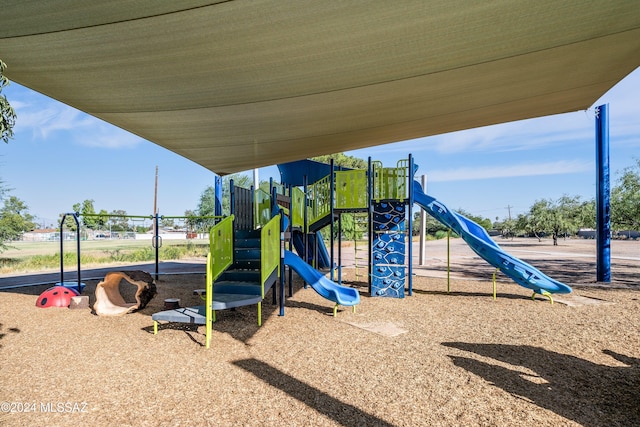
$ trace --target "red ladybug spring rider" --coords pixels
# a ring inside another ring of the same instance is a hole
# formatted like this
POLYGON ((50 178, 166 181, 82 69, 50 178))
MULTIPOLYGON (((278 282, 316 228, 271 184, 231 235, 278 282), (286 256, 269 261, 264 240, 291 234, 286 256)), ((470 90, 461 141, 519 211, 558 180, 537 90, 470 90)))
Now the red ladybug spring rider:
POLYGON ((71 302, 71 298, 80 294, 73 289, 62 286, 54 286, 44 291, 39 297, 36 302, 36 306, 41 308, 54 307, 68 307, 71 302))

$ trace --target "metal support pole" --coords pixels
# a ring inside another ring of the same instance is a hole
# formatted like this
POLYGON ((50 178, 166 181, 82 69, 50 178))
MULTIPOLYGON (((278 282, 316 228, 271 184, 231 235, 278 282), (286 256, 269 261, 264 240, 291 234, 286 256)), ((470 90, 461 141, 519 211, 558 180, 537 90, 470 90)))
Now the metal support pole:
POLYGON ((607 103, 596 108, 596 156, 597 178, 596 212, 597 264, 597 282, 611 282, 610 249, 610 176, 609 153, 609 128, 608 105, 607 103))
POLYGON ((64 287, 64 252, 63 248, 64 236, 64 225, 67 215, 71 215, 76 223, 76 235, 77 257, 77 290, 79 294, 82 292, 81 285, 81 264, 80 241, 80 226, 78 218, 76 213, 69 213, 63 215, 60 224, 60 285, 64 287))
POLYGON ((155 280, 157 281, 159 278, 159 250, 161 245, 161 241, 159 237, 159 215, 156 211, 154 220, 155 226, 155 237, 154 235, 155 243, 155 280))
POLYGON ((414 167, 414 157, 409 153, 409 164, 407 174, 407 180, 406 184, 408 187, 408 203, 406 215, 407 215, 408 243, 408 254, 407 258, 408 262, 407 268, 408 284, 408 295, 412 297, 413 260, 412 227, 412 209, 414 201, 413 189, 414 167))
MULTIPOLYGON (((426 265, 426 218, 427 214, 423 208, 421 208, 420 215, 420 222, 421 220, 420 228, 420 244, 419 261, 419 265, 423 266, 426 265)), ((421 177, 421 183, 423 191, 426 194, 427 177, 424 173, 421 177)))

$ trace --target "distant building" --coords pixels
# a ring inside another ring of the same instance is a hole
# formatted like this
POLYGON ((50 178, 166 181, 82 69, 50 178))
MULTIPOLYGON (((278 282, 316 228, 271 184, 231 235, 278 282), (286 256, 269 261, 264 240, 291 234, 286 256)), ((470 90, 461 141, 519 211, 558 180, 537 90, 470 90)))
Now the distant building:
MULTIPOLYGON (((36 229, 36 230, 25 232, 22 236, 21 241, 32 241, 36 242, 43 241, 60 241, 60 232, 55 229, 36 229)), ((71 231, 65 231, 63 234, 65 240, 76 240, 76 233, 71 231)))

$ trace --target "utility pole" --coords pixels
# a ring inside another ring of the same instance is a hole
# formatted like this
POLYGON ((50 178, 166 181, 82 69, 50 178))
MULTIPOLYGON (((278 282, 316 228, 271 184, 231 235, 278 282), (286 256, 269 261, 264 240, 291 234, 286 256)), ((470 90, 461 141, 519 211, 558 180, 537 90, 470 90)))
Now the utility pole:
POLYGON ((506 208, 508 211, 508 220, 511 221, 511 207, 509 204, 506 208))

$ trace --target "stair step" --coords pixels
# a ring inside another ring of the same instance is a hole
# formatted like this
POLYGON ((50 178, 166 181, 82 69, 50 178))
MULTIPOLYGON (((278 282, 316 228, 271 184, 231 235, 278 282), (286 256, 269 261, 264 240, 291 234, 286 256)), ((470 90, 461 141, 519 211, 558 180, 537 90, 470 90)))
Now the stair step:
POLYGON ((255 230, 236 230, 234 236, 235 239, 245 239, 258 238, 258 240, 261 236, 261 232, 260 228, 255 230))
POLYGON ((231 269, 224 272, 219 278, 217 282, 227 281, 246 282, 259 282, 261 275, 260 271, 248 270, 235 270, 231 269))
POLYGON ((235 248, 258 248, 258 250, 261 246, 261 242, 260 238, 237 238, 234 240, 234 244, 235 248))
POLYGON ((214 284, 213 291, 213 298, 216 299, 216 294, 232 294, 255 295, 262 296, 262 288, 259 282, 228 281, 219 281, 214 284))
POLYGON ((245 260, 237 260, 232 264, 232 268, 234 269, 245 270, 259 270, 261 267, 261 260, 259 259, 249 259, 245 260))
POLYGON ((234 258, 236 261, 253 260, 259 260, 261 257, 261 253, 260 249, 250 248, 236 248, 234 251, 234 258))

